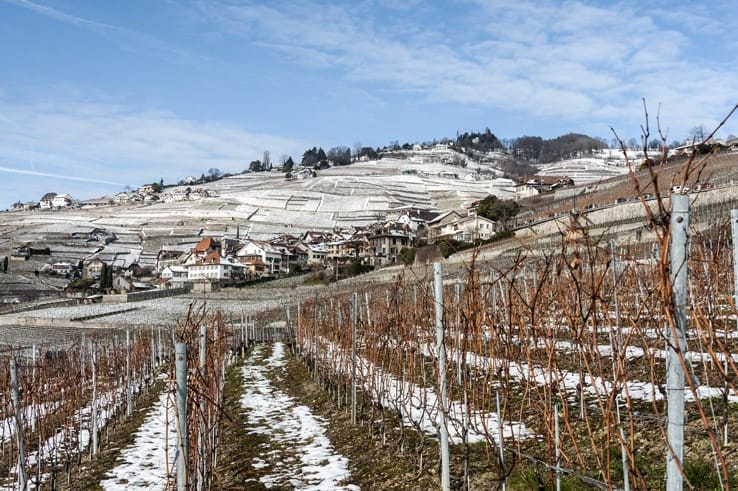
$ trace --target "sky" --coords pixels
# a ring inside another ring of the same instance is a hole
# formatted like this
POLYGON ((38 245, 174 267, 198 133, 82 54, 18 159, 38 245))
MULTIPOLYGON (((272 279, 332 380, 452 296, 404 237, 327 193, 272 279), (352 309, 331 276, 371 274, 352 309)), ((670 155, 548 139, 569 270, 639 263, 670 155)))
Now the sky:
MULTIPOLYGON (((197 0, 0 0, 0 211, 17 201, 39 200, 46 192, 68 193, 78 200, 112 195, 126 188, 163 180, 167 184, 214 169, 235 174, 269 151, 272 162, 289 155, 298 161, 311 146, 383 146, 395 141, 412 143, 457 136, 457 132, 490 130, 499 137, 540 136, 549 139, 572 131, 611 140, 613 128, 622 139, 640 138, 646 100, 651 132, 656 135, 656 117, 669 142, 686 139, 694 127, 715 128, 738 102, 738 7, 731 1, 694 2, 666 1, 451 0, 444 2, 413 0, 299 1, 197 0)), ((738 121, 731 117, 717 136, 738 135, 738 121)))

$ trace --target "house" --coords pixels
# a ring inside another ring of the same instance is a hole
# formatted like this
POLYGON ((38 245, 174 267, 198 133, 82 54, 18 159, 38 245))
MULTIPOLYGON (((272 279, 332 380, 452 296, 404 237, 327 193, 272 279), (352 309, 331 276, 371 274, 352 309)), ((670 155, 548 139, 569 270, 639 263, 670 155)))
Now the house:
POLYGON ((327 256, 327 248, 325 243, 319 243, 311 244, 300 243, 296 247, 300 254, 305 254, 305 265, 325 264, 327 256))
POLYGON ((99 256, 95 255, 83 261, 83 277, 96 280, 100 278, 103 267, 107 264, 99 256))
POLYGON ((396 219, 397 223, 401 224, 410 230, 416 232, 420 226, 427 226, 428 222, 438 217, 442 213, 433 211, 423 210, 412 208, 401 215, 396 219))
POLYGON ((494 221, 478 215, 469 215, 446 223, 436 230, 434 237, 435 240, 448 239, 466 243, 471 243, 477 240, 489 240, 495 233, 497 229, 497 225, 494 221))
POLYGON ((113 278, 112 286, 114 290, 121 293, 125 292, 142 291, 148 290, 152 288, 148 283, 134 281, 129 278, 122 276, 118 275, 113 278))
POLYGON ((131 280, 120 275, 116 275, 113 279, 112 286, 113 290, 120 292, 129 292, 133 290, 133 286, 131 280))
POLYGON ((159 188, 157 185, 153 184, 148 184, 141 186, 138 190, 140 194, 144 194, 144 195, 148 194, 155 193, 158 188, 159 188))
POLYGON ((515 187, 515 195, 516 199, 522 199, 537 196, 540 192, 538 187, 527 184, 523 184, 515 187))
POLYGON ((199 188, 193 190, 189 193, 188 198, 190 200, 197 200, 206 198, 211 196, 207 189, 199 188))
POLYGON ((246 275, 246 267, 235 258, 222 256, 219 250, 214 250, 206 255, 203 259, 199 260, 195 263, 188 266, 188 281, 200 281, 205 280, 214 281, 227 280, 244 279, 246 275))
POLYGON ((56 196, 56 193, 50 192, 52 193, 47 193, 43 195, 39 203, 40 208, 43 209, 49 209, 53 208, 53 201, 56 196))
POLYGON ((211 253, 215 251, 221 252, 221 242, 212 237, 205 237, 199 241, 191 251, 190 256, 185 260, 185 264, 190 265, 202 260, 211 253))
POLYGON ((282 263, 283 255, 280 249, 267 242, 252 240, 248 240, 241 249, 236 252, 236 256, 243 265, 248 261, 254 259, 258 259, 265 264, 264 275, 278 275, 282 270, 282 263))
POLYGON ((52 200, 52 208, 64 208, 70 206, 72 203, 72 197, 68 194, 57 194, 52 200))
POLYGON ((68 262, 59 262, 51 264, 51 271, 59 275, 65 276, 72 273, 76 269, 74 265, 68 262))
POLYGON ((441 231, 445 226, 462 218, 462 215, 458 212, 453 210, 441 214, 432 219, 427 222, 428 238, 427 236, 428 242, 432 242, 438 239, 441 235, 441 231))
POLYGON ((551 191, 561 187, 570 186, 574 186, 574 182, 573 179, 567 176, 550 176, 534 175, 526 180, 525 184, 541 191, 551 191))
POLYGON ((338 259, 359 258, 365 247, 365 241, 354 237, 353 235, 346 234, 340 238, 326 243, 327 250, 326 253, 326 259, 330 261, 338 259))
POLYGON ((179 265, 169 265, 165 266, 161 272, 160 277, 164 279, 172 280, 172 282, 184 282, 188 281, 188 267, 179 265))
POLYGON ((410 247, 413 241, 412 236, 404 232, 397 230, 388 230, 372 235, 368 239, 372 256, 377 256, 386 258, 388 262, 395 262, 398 255, 403 247, 410 247))
POLYGON ((266 264, 258 258, 248 258, 241 262, 246 269, 246 277, 249 279, 262 278, 265 274, 266 268, 266 264))
POLYGON ((188 187, 184 189, 180 189, 176 190, 171 193, 167 194, 164 199, 164 202, 169 203, 175 202, 184 201, 188 200, 190 195, 191 189, 188 187))
POLYGON ((106 197, 97 198, 85 200, 80 202, 81 208, 86 209, 112 205, 114 201, 112 198, 106 197))
POLYGON ((182 248, 178 248, 175 246, 163 246, 157 254, 155 266, 156 271, 163 272, 166 267, 169 266, 183 264, 187 256, 187 251, 182 248))

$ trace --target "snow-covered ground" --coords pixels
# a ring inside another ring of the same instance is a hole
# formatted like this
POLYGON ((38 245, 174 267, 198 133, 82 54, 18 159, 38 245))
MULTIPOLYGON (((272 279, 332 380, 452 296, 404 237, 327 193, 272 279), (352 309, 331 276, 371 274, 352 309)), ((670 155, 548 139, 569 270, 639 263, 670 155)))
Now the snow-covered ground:
POLYGON ((123 450, 118 460, 120 463, 107 473, 107 478, 99 484, 105 491, 112 491, 136 489, 150 491, 167 490, 168 475, 174 472, 174 462, 176 446, 176 432, 173 394, 165 390, 161 395, 155 407, 150 411, 142 425, 136 433, 134 443, 129 447, 123 450))
POLYGON ((268 434, 273 442, 278 443, 265 450, 263 458, 254 460, 251 465, 256 469, 268 467, 270 472, 259 479, 268 488, 274 487, 310 490, 359 490, 356 485, 340 485, 341 481, 349 477, 348 460, 335 452, 325 434, 328 423, 311 413, 310 409, 280 391, 272 385, 266 373, 285 364, 284 347, 281 343, 275 343, 271 356, 260 363, 264 356, 265 345, 257 346, 245 363, 242 372, 244 378, 245 392, 241 400, 243 407, 248 411, 249 431, 256 434, 268 434))
MULTIPOLYGON (((400 380, 391 373, 383 369, 362 356, 357 356, 357 384, 375 400, 384 406, 397 410, 401 415, 405 424, 431 435, 438 435, 441 419, 441 402, 434 387, 424 387, 406 380, 400 380)), ((447 426, 450 442, 456 444, 463 443, 465 439, 470 442, 478 442, 488 440, 497 441, 499 437, 519 440, 535 436, 524 423, 516 421, 501 421, 497 414, 471 409, 462 401, 450 399, 447 408, 447 426)), ((319 350, 326 350, 331 370, 336 373, 342 373, 350 376, 350 355, 335 344, 325 339, 319 339, 319 350)), ((433 357, 431 345, 425 345, 424 350, 426 356, 433 357)))

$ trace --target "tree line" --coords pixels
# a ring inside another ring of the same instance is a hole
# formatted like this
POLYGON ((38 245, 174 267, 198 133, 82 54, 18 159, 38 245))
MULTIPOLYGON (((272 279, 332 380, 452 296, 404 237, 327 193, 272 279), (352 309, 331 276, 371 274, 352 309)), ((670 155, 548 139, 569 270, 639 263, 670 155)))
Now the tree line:
MULTIPOLYGON (((421 146, 428 148, 438 143, 447 144, 456 151, 475 159, 480 159, 492 152, 498 151, 507 153, 512 158, 512 162, 500 161, 504 171, 513 175, 526 175, 536 172, 531 164, 549 163, 568 158, 575 158, 590 155, 605 148, 621 148, 617 138, 612 140, 575 133, 570 133, 554 138, 546 139, 539 136, 523 136, 507 139, 498 137, 488 128, 482 131, 457 132, 455 139, 445 138, 423 142, 421 146)), ((269 155, 269 151, 265 151, 262 159, 255 159, 241 172, 269 172, 273 170, 280 170, 285 173, 291 173, 298 166, 319 170, 334 166, 348 165, 359 160, 380 160, 384 153, 413 149, 414 145, 408 142, 402 143, 396 140, 383 147, 362 146, 358 141, 352 147, 341 145, 325 150, 321 147, 314 146, 305 150, 298 161, 287 155, 282 156, 278 165, 273 165, 269 155)), ((198 182, 207 182, 231 175, 216 169, 210 169, 207 174, 203 173, 198 182)), ((625 143, 629 149, 641 149, 644 143, 632 137, 625 143)), ((655 139, 647 142, 648 147, 654 149, 664 145, 663 140, 655 139)), ((699 140, 699 126, 690 132, 693 137, 699 140)), ((668 148, 679 146, 681 142, 674 140, 668 148)))

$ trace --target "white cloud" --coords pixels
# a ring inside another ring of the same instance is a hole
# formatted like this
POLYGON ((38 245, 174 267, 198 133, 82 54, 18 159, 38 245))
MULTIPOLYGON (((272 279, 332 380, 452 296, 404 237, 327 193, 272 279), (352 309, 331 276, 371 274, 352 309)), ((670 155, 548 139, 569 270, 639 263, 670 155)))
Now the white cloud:
POLYGON ((138 110, 122 105, 66 99, 59 99, 53 102, 46 101, 23 105, 0 101, 0 172, 44 176, 60 175, 70 179, 93 182, 139 184, 164 177, 167 182, 179 180, 189 174, 206 172, 214 166, 226 172, 239 172, 247 168, 250 161, 261 157, 264 150, 270 150, 273 155, 290 154, 299 156, 308 144, 284 137, 247 131, 237 126, 218 122, 189 120, 165 110, 138 110))
POLYGON ((419 102, 460 103, 525 113, 532 117, 577 120, 602 125, 636 123, 641 119, 640 103, 642 96, 671 109, 680 131, 694 125, 693 121, 711 113, 714 121, 724 109, 731 107, 738 78, 733 68, 726 72, 714 58, 694 59, 690 51, 696 41, 684 34, 682 26, 707 19, 708 10, 642 4, 630 1, 602 4, 580 1, 496 1, 460 2, 439 10, 435 24, 416 22, 417 12, 399 13, 361 4, 329 5, 301 1, 264 4, 245 2, 224 4, 216 0, 200 2, 203 15, 247 42, 255 39, 311 69, 333 70, 351 83, 365 84, 377 90, 414 93, 419 102), (664 18, 675 20, 665 25, 664 18))

